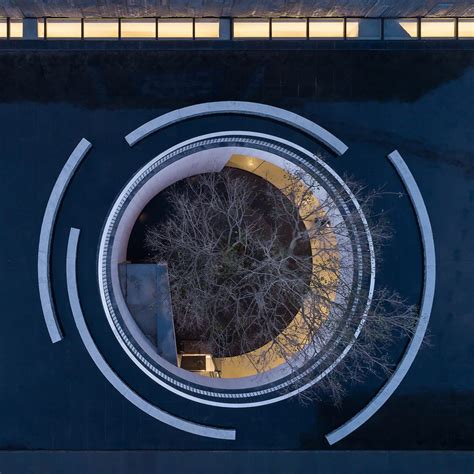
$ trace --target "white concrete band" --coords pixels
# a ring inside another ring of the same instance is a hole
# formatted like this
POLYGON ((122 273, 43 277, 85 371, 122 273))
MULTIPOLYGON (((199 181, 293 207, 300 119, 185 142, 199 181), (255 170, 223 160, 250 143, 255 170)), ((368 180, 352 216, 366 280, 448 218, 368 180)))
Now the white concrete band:
POLYGON ((233 429, 223 429, 194 423, 172 415, 158 408, 142 398, 120 379, 110 366, 107 363, 96 346, 88 329, 83 314, 79 298, 77 283, 76 267, 78 243, 80 233, 79 229, 71 228, 68 241, 66 261, 66 270, 67 288, 70 306, 76 326, 87 351, 95 364, 104 376, 118 392, 139 409, 156 419, 177 429, 193 434, 205 437, 228 440, 235 440, 237 432, 233 429))
POLYGON ((436 279, 436 264, 434 240, 429 216, 423 198, 414 178, 400 154, 395 150, 387 156, 403 182, 415 211, 420 231, 422 241, 424 261, 424 280, 419 320, 414 334, 400 362, 391 377, 366 407, 341 426, 327 435, 326 438, 330 445, 334 444, 350 434, 367 421, 381 408, 398 387, 410 368, 421 346, 429 321, 434 298, 436 279))
MULTIPOLYGON (((274 136, 254 132, 232 131, 214 133, 193 138, 172 147, 159 155, 137 172, 115 202, 110 212, 102 235, 98 259, 98 282, 104 309, 112 329, 119 342, 136 365, 154 380, 172 392, 191 400, 210 405, 237 408, 244 408, 264 405, 288 398, 315 384, 329 372, 347 353, 350 347, 346 348, 338 359, 330 368, 301 387, 289 391, 290 381, 252 392, 238 392, 227 394, 207 390, 203 388, 187 386, 164 373, 144 358, 142 353, 135 348, 116 320, 118 311, 125 320, 130 320, 127 316, 128 310, 120 302, 120 291, 114 291, 114 300, 117 308, 113 307, 108 280, 105 255, 109 252, 109 239, 113 234, 112 260, 116 263, 125 257, 126 244, 131 228, 131 223, 122 225, 122 220, 134 223, 146 202, 163 187, 163 183, 157 187, 152 181, 157 179, 161 181, 165 177, 156 175, 145 185, 144 192, 135 190, 136 184, 161 162, 182 149, 188 149, 190 154, 193 146, 198 142, 211 141, 205 147, 217 170, 223 166, 219 159, 228 160, 233 153, 251 154, 284 168, 288 165, 292 168, 297 169, 286 160, 253 147, 264 142, 269 146, 265 139, 279 143, 271 145, 272 150, 283 152, 286 145, 298 152, 292 156, 298 161, 303 154, 309 161, 305 164, 318 175, 315 165, 322 166, 331 178, 336 180, 349 196, 361 219, 367 239, 370 253, 370 274, 369 293, 355 337, 357 337, 371 302, 375 276, 375 261, 373 245, 366 219, 355 198, 343 180, 328 166, 312 153, 292 143, 274 136), (216 144, 228 137, 245 138, 246 145, 214 149, 207 147, 212 143, 216 144), (132 192, 139 205, 130 202, 120 219, 121 223, 116 230, 111 230, 121 208, 132 192), (245 398, 268 395, 280 389, 286 391, 283 395, 264 400, 245 402, 245 398), (222 398, 231 397, 231 402, 205 399, 201 396, 222 398), (154 193, 150 194, 145 187, 153 184, 154 193), (199 395, 194 396, 179 389, 185 388, 199 395)), ((171 178, 173 183, 177 178, 177 173, 182 166, 176 166, 181 160, 186 161, 186 156, 171 164, 165 181, 171 178)), ((207 379, 194 375, 197 384, 213 386, 219 385, 220 379, 207 379)), ((247 380, 239 379, 233 388, 242 390, 253 385, 251 376, 247 380)), ((208 165, 204 159, 201 165, 198 160, 187 173, 203 172, 208 165)), ((173 374, 177 371, 176 367, 168 367, 165 361, 158 361, 160 366, 173 374)), ((325 357, 320 357, 311 370, 324 361, 325 357)), ((226 384, 220 388, 232 389, 227 378, 226 384)), ((307 371, 298 376, 298 380, 307 376, 307 371)), ((189 379, 193 374, 188 373, 184 378, 189 379)), ((113 271, 110 279, 114 282, 113 271)), ((117 282, 111 286, 118 288, 117 282)), ((259 386, 261 377, 252 377, 259 380, 259 386)), ((201 152, 191 155, 197 157, 201 152)), ((162 175, 166 168, 158 173, 162 175)))
POLYGON ((38 251, 38 258, 37 267, 39 292, 43 314, 49 335, 53 343, 60 342, 63 338, 54 307, 50 276, 50 259, 51 245, 54 227, 59 208, 66 189, 71 179, 82 160, 91 147, 91 143, 83 138, 72 152, 62 169, 55 183, 50 195, 45 211, 41 227, 38 251))
MULTIPOLYGON (((289 172, 297 173, 301 168, 274 154, 265 151, 243 146, 230 146, 223 148, 208 149, 191 154, 170 165, 146 182, 144 186, 135 192, 133 199, 126 208, 117 227, 114 238, 114 243, 111 254, 111 275, 110 282, 113 289, 115 302, 122 317, 126 322, 127 328, 147 355, 169 371, 183 378, 195 383, 213 388, 232 389, 240 390, 259 387, 265 383, 270 383, 291 374, 293 369, 288 364, 283 364, 264 373, 237 379, 227 379, 203 377, 177 367, 160 357, 154 348, 138 327, 128 308, 121 290, 118 270, 120 262, 126 261, 128 243, 132 229, 139 215, 150 200, 160 192, 174 183, 192 175, 221 171, 234 154, 249 155, 273 164, 289 172)), ((123 337, 117 329, 113 321, 108 317, 111 328, 126 352, 133 357, 127 345, 123 343, 123 337)), ((334 226, 338 226, 343 219, 339 212, 334 211, 329 217, 334 226)), ((103 300, 108 300, 102 289, 104 285, 104 271, 98 270, 101 292, 104 296, 103 300)), ((324 200, 322 196, 328 194, 322 187, 315 196, 320 201, 324 200)), ((346 259, 353 260, 353 254, 346 255, 346 259)), ((349 283, 347 279, 345 284, 352 284, 352 276, 349 283)), ((104 245, 100 246, 100 253, 104 250, 104 245)), ((213 138, 221 134, 211 134, 213 138)), ((142 174, 142 169, 137 174, 142 174)), ((352 262, 348 267, 352 268, 352 262)))
POLYGON ((211 102, 189 106, 166 113, 144 124, 128 134, 125 138, 129 145, 133 146, 139 141, 162 128, 169 126, 180 121, 202 116, 221 114, 238 114, 256 116, 266 118, 287 124, 302 131, 315 138, 326 146, 338 155, 341 155, 347 151, 348 147, 340 140, 328 131, 315 123, 295 113, 276 107, 259 103, 240 101, 221 101, 219 102, 211 102))

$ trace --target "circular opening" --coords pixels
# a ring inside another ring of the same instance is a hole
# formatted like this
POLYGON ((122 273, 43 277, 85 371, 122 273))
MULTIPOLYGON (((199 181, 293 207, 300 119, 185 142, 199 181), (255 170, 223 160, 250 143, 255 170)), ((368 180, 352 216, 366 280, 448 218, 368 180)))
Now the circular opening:
MULTIPOLYGON (((302 303, 300 287, 309 285, 311 274, 312 248, 305 225, 294 203, 269 181, 248 171, 226 166, 220 173, 198 175, 181 180, 154 197, 141 212, 132 230, 127 250, 127 261, 132 264, 143 263, 166 264, 168 269, 171 303, 177 348, 180 354, 197 351, 219 358, 238 356, 260 348, 282 333, 299 311, 302 303), (291 221, 273 213, 276 199, 285 204, 287 213, 284 217, 297 217, 291 221)), ((143 328, 149 328, 153 325, 148 322, 143 328)), ((155 335, 147 335, 152 341, 155 335)))
MULTIPOLYGON (((248 132, 222 132, 189 140, 164 152, 139 170, 127 184, 113 205, 104 228, 98 258, 99 287, 106 315, 117 339, 133 362, 154 380, 170 390, 183 396, 206 404, 227 406, 242 405, 251 406, 263 404, 291 396, 305 388, 293 388, 298 381, 311 384, 316 383, 337 361, 327 360, 322 346, 320 353, 311 361, 295 358, 298 365, 291 366, 276 360, 262 372, 249 365, 242 374, 242 366, 236 371, 233 362, 241 356, 222 358, 227 364, 227 378, 201 377, 196 367, 186 370, 157 353, 156 349, 144 335, 133 318, 124 299, 119 276, 121 264, 126 262, 131 233, 146 205, 156 196, 177 182, 194 175, 220 172, 226 165, 246 170, 272 181, 261 170, 266 165, 301 174, 321 184, 315 187, 315 198, 325 200, 329 195, 334 201, 334 213, 328 215, 330 225, 348 226, 346 231, 336 237, 341 246, 340 258, 346 261, 344 278, 346 287, 353 289, 348 300, 341 286, 335 301, 340 308, 345 307, 344 314, 328 312, 327 344, 338 344, 331 339, 330 326, 345 318, 358 318, 363 322, 370 300, 370 292, 359 296, 360 288, 373 288, 373 252, 365 219, 353 195, 333 170, 311 153, 279 138, 248 132), (362 240, 350 240, 350 226, 362 227, 362 240), (360 247, 368 247, 371 256, 369 261, 359 257, 360 247), (351 218, 345 223, 345 214, 351 218)), ((348 349, 341 348, 341 353, 347 353, 348 349)))

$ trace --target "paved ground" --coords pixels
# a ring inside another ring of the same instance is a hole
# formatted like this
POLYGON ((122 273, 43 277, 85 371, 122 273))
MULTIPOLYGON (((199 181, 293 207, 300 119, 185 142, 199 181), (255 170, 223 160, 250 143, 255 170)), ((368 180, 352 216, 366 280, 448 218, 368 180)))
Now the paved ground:
POLYGON ((371 473, 396 474, 410 472, 435 474, 468 473, 472 471, 473 455, 467 452, 406 451, 398 452, 376 451, 235 451, 166 451, 143 451, 65 452, 0 452, 0 464, 5 472, 17 474, 36 474, 41 471, 50 474, 76 473, 81 474, 92 474, 113 472, 118 474, 179 473, 207 474, 211 472, 222 472, 222 466, 226 466, 225 472, 229 474, 252 473, 258 472, 264 474, 296 474, 309 472, 319 474, 364 474, 371 473))
POLYGON ((418 301, 421 275, 421 251, 414 215, 397 176, 384 157, 396 147, 408 163, 425 197, 435 236, 438 270, 437 291, 430 326, 430 345, 422 351, 395 395, 368 423, 332 449, 473 450, 473 321, 474 151, 471 128, 474 121, 474 54, 469 52, 402 51, 396 52, 309 52, 247 51, 185 52, 101 52, 76 53, 34 52, 0 53, 0 147, 2 183, 0 205, 3 228, 0 255, 0 298, 3 316, 0 337, 0 448, 7 450, 42 449, 46 450, 265 449, 330 449, 322 436, 351 416, 370 399, 382 382, 373 380, 351 392, 339 409, 323 402, 302 406, 292 401, 246 411, 200 407, 173 396, 146 379, 120 350, 100 309, 95 266, 98 237, 111 202, 134 171, 164 148, 196 134, 225 129, 261 130, 291 139, 309 148, 317 147, 308 137, 268 121, 235 117, 196 119, 164 130, 130 150, 123 137, 138 125, 170 109, 205 101, 231 99, 258 101, 283 107, 312 119, 340 137, 351 148, 343 157, 330 162, 337 171, 352 174, 372 187, 383 185, 388 194, 378 204, 387 212, 395 232, 393 249, 385 251, 378 281, 398 289, 411 301, 418 301), (64 268, 67 234, 70 226, 81 227, 79 281, 86 318, 97 343, 112 366, 145 397, 161 404, 162 408, 200 422, 238 428, 236 443, 210 441, 173 430, 141 413, 114 391, 88 358, 73 323, 66 298, 64 268), (93 142, 93 148, 70 186, 61 209, 53 246, 53 283, 66 339, 54 346, 49 342, 40 307, 36 284, 36 252, 42 215, 51 187, 66 158, 82 136, 93 142))

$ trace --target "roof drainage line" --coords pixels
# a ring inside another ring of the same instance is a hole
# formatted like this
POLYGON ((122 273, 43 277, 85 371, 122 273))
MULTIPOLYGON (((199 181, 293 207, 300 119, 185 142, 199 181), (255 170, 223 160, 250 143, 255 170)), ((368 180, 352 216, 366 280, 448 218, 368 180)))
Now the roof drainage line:
POLYGON ((80 233, 79 229, 71 228, 68 240, 66 262, 66 273, 68 297, 73 317, 81 338, 85 346, 87 351, 95 364, 104 376, 113 386, 118 392, 139 409, 161 422, 183 431, 200 436, 218 439, 231 440, 235 440, 237 432, 233 429, 225 429, 207 426, 191 422, 172 415, 156 407, 142 398, 128 386, 124 383, 107 363, 96 346, 88 329, 83 315, 78 292, 76 267, 78 243, 80 233))
POLYGON ((60 205, 66 189, 76 170, 84 157, 92 146, 90 142, 83 138, 74 149, 62 169, 55 183, 50 195, 45 211, 41 227, 38 249, 38 260, 37 264, 39 292, 43 314, 49 335, 53 343, 61 341, 63 337, 54 307, 50 274, 50 263, 51 245, 55 222, 60 205))
POLYGON ((436 265, 434 240, 429 216, 423 198, 414 178, 405 162, 396 149, 387 156, 403 182, 415 211, 418 224, 420 231, 423 249, 424 271, 423 288, 419 320, 414 334, 408 345, 404 354, 394 373, 382 388, 370 402, 367 406, 340 427, 326 435, 327 442, 332 445, 349 435, 372 417, 383 405, 398 387, 410 368, 421 346, 429 321, 435 292, 436 276, 436 265))
POLYGON ((211 102, 193 105, 172 111, 162 115, 144 124, 128 134, 125 138, 129 145, 132 146, 149 135, 163 128, 183 120, 191 119, 196 117, 217 114, 241 114, 268 118, 289 125, 302 131, 315 138, 334 152, 339 156, 345 153, 348 148, 344 143, 328 131, 311 121, 295 113, 276 107, 259 103, 240 101, 221 101, 217 102, 211 102))

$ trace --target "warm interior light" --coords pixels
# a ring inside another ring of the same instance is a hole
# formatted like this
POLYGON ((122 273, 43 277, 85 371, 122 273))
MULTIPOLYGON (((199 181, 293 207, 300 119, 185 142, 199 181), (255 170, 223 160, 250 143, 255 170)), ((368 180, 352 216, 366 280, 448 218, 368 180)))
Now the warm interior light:
POLYGON ((118 20, 113 19, 109 20, 94 20, 84 19, 84 38, 118 38, 118 20))
MULTIPOLYGON (((58 19, 48 18, 46 21, 46 32, 47 38, 81 38, 81 19, 58 19)), ((44 37, 44 30, 43 35, 44 37)))
POLYGON ((121 19, 121 38, 156 38, 156 19, 121 19))
POLYGON ((195 19, 195 38, 219 38, 220 32, 219 23, 219 19, 195 19))
POLYGON ((22 38, 23 36, 23 20, 19 19, 11 19, 10 22, 10 37, 13 38, 22 38))
POLYGON ((455 19, 421 19, 421 32, 420 34, 422 38, 454 38, 455 34, 455 19))
POLYGON ((193 23, 191 19, 179 19, 167 20, 163 19, 158 21, 158 38, 193 38, 193 23))
POLYGON ((359 20, 347 20, 346 23, 346 36, 350 38, 355 38, 359 37, 359 20))
POLYGON ((45 36, 45 31, 44 26, 45 24, 44 19, 38 19, 37 23, 38 33, 38 38, 43 39, 45 36))
POLYGON ((311 19, 309 25, 309 38, 344 38, 344 19, 328 19, 311 19))
POLYGON ((384 35, 385 39, 409 39, 418 37, 418 20, 411 18, 409 19, 384 19, 384 35))
POLYGON ((7 36, 7 19, 0 18, 0 38, 6 38, 7 36))
POLYGON ((306 38, 306 30, 307 24, 306 20, 302 19, 276 19, 272 21, 272 38, 306 38))
MULTIPOLYGON (((251 352, 231 357, 214 358, 215 367, 220 373, 222 378, 237 378, 254 375, 258 373, 257 366, 251 361, 258 361, 259 353, 269 350, 264 371, 277 367, 285 362, 284 358, 276 351, 272 351, 270 342, 263 346, 251 352)), ((284 190, 290 184, 287 172, 273 164, 256 157, 238 154, 233 154, 228 162, 225 166, 245 170, 253 174, 261 177, 272 184, 280 190, 284 190)), ((288 326, 283 330, 281 335, 277 336, 289 340, 299 340, 299 344, 303 344, 308 332, 300 312, 298 312, 288 326)), ((321 263, 318 263, 318 258, 326 258, 317 253, 317 244, 314 240, 311 244, 315 268, 320 267, 321 263)), ((336 236, 332 233, 327 236, 335 242, 336 236)), ((328 279, 339 278, 334 275, 327 275, 328 279)), ((314 197, 308 205, 313 206, 316 198, 314 197)), ((328 296, 332 301, 335 297, 334 292, 328 296)), ((322 311, 326 318, 328 313, 323 307, 322 311)), ((314 221, 304 223, 313 226, 314 221)))
POLYGON ((410 19, 406 20, 399 20, 398 22, 401 28, 411 37, 417 37, 418 33, 418 23, 416 19, 413 20, 410 19))
POLYGON ((362 18, 358 19, 346 19, 346 34, 347 38, 366 39, 380 39, 381 35, 381 20, 377 19, 371 19, 362 18))
POLYGON ((269 20, 255 20, 250 19, 246 20, 234 20, 233 25, 233 34, 234 38, 269 38, 270 32, 270 27, 269 20))
POLYGON ((461 38, 474 38, 474 18, 464 18, 458 20, 458 36, 461 38))

